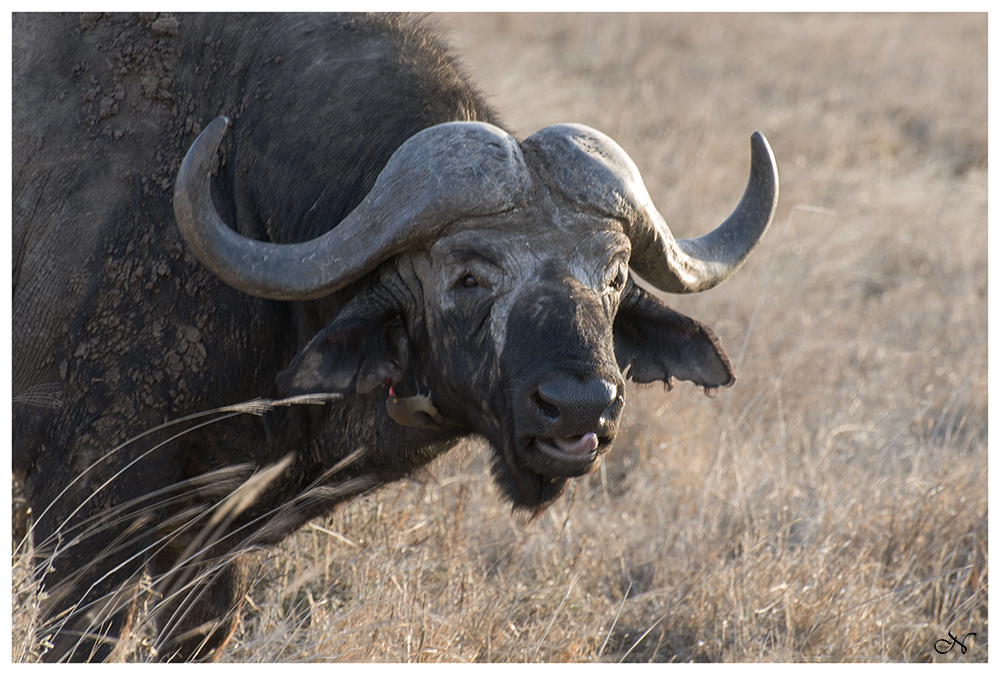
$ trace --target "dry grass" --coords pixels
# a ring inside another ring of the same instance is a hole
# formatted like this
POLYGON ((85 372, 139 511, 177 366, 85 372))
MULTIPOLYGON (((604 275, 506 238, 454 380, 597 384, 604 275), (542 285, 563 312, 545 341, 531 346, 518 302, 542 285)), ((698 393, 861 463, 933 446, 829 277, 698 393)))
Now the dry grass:
MULTIPOLYGON (((630 391, 627 430, 598 474, 574 482, 568 494, 533 523, 511 514, 491 485, 482 448, 467 448, 432 467, 437 479, 398 484, 361 499, 297 534, 265 558, 226 661, 978 661, 988 659, 986 15, 474 15, 442 16, 457 51, 519 136, 562 120, 589 123, 614 137, 635 159, 657 204, 680 237, 704 233, 727 215, 743 189, 751 130, 761 129, 772 143, 781 170, 781 203, 771 234, 741 273, 715 292, 668 300, 679 309, 714 326, 738 367, 737 385, 711 401, 684 384, 668 395, 658 387, 630 391), (949 633, 974 633, 968 653, 937 654, 932 646, 949 633)), ((24 611, 15 613, 14 659, 29 659, 24 611)), ((15 560, 15 605, 30 598, 15 560)), ((147 659, 139 632, 132 657, 147 659)))

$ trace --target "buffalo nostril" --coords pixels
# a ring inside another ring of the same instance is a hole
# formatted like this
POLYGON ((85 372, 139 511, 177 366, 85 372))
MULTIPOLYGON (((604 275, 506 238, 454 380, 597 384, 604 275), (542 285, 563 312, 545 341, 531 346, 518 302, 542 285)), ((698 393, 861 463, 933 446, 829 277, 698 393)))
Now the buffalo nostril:
POLYGON ((560 409, 555 405, 544 398, 540 393, 536 392, 534 396, 534 402, 543 415, 553 420, 557 420, 560 416, 560 409))
POLYGON ((548 381, 539 385, 535 397, 536 406, 550 419, 561 420, 566 424, 580 427, 589 430, 594 424, 603 424, 605 412, 616 402, 618 395, 618 387, 616 383, 603 379, 593 379, 582 382, 567 378, 548 381))

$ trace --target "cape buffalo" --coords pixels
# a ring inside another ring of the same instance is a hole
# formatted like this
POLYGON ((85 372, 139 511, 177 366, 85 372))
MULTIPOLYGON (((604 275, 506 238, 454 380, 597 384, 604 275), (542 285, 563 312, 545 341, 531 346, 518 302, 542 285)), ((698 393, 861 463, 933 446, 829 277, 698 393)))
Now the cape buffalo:
POLYGON ((591 472, 616 438, 628 378, 638 382, 688 380, 710 392, 735 381, 730 362, 711 329, 672 310, 635 284, 631 271, 665 292, 708 290, 732 275, 756 246, 771 221, 779 189, 773 157, 762 135, 752 135, 750 180, 737 209, 718 229, 697 239, 675 241, 626 152, 600 131, 574 124, 551 126, 516 141, 423 20, 394 16, 326 15, 13 15, 13 467, 32 511, 35 565, 45 593, 39 629, 51 660, 108 660, 131 621, 138 583, 147 572, 157 593, 155 655, 162 659, 216 659, 235 628, 248 582, 244 552, 275 543, 341 501, 407 475, 471 435, 487 439, 493 450, 492 474, 514 507, 540 512, 559 495, 570 478, 591 472), (311 405, 259 404, 252 416, 228 406, 249 400, 288 398, 311 405))

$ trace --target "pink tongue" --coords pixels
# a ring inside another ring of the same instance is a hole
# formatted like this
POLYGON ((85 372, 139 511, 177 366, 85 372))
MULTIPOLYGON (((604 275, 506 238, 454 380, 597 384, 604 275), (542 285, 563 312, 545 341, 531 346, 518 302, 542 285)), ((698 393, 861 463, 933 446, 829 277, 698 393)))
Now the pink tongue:
POLYGON ((552 439, 556 446, 563 452, 568 454, 579 455, 587 454, 593 451, 598 447, 599 443, 598 439, 595 433, 591 432, 578 437, 562 438, 554 438, 552 439))

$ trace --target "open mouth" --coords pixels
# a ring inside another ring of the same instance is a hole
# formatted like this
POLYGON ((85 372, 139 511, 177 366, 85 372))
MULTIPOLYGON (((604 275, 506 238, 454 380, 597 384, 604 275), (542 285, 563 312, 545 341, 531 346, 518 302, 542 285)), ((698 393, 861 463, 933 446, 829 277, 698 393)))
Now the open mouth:
POLYGON ((522 458, 526 466, 541 475, 553 478, 565 478, 587 474, 593 468, 601 449, 601 439, 593 432, 577 436, 565 437, 536 437, 528 440, 522 448, 522 458))
POLYGON ((569 479, 590 474, 599 464, 599 457, 610 449, 614 438, 603 437, 591 432, 580 435, 564 437, 538 436, 523 437, 514 446, 512 456, 508 454, 508 469, 513 480, 511 495, 516 504, 533 509, 543 508, 561 494, 569 479))
POLYGON ((583 458, 592 456, 598 448, 600 443, 596 434, 591 432, 583 435, 564 438, 535 438, 535 444, 536 448, 553 458, 568 461, 578 461, 583 458))

